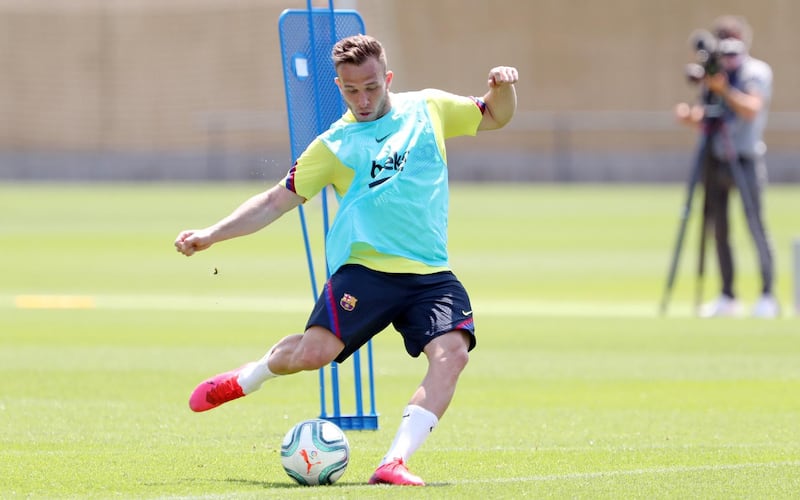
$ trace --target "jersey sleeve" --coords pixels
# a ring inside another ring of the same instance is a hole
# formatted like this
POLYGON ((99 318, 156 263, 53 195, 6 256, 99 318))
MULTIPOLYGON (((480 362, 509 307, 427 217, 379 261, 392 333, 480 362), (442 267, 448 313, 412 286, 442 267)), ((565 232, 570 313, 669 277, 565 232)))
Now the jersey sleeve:
POLYGON ((480 98, 461 96, 435 89, 429 89, 425 91, 430 109, 435 110, 445 139, 458 136, 475 136, 486 106, 480 98))
POLYGON ((342 184, 348 181, 343 176, 343 167, 340 161, 320 139, 316 137, 300 156, 281 182, 283 186, 298 195, 306 199, 310 199, 322 190, 325 186, 332 184, 337 192, 342 192, 347 186, 342 184))

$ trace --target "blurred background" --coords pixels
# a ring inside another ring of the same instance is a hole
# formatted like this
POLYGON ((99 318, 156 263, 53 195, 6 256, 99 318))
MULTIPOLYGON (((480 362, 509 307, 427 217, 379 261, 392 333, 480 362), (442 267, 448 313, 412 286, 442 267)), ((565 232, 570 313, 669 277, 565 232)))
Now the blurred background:
MULTIPOLYGON (((800 182, 800 69, 798 62, 800 3, 793 0, 736 1, 732 0, 608 0, 604 1, 558 0, 338 0, 335 7, 360 11, 368 32, 385 42, 396 91, 435 87, 466 95, 483 95, 487 71, 494 65, 515 65, 520 71, 518 115, 504 132, 452 140, 449 150, 451 178, 464 181, 598 182, 683 182, 690 168, 697 136, 674 122, 671 111, 676 102, 696 100, 698 91, 686 82, 683 66, 692 60, 687 38, 694 28, 708 28, 716 16, 727 13, 745 15, 754 29, 753 55, 767 60, 775 70, 774 95, 767 138, 771 182, 800 182)), ((291 162, 277 23, 283 9, 305 9, 305 0, 0 0, 0 180, 278 180, 291 162)))

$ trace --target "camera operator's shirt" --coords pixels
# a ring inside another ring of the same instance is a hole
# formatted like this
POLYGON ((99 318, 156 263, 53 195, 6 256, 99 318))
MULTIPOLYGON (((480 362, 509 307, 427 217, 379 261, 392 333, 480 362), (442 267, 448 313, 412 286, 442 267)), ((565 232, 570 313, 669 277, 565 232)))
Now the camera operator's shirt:
POLYGON ((480 99, 459 96, 438 90, 429 89, 421 91, 391 94, 391 110, 380 119, 359 123, 349 111, 309 145, 283 180, 283 186, 308 200, 329 184, 333 186, 339 202, 338 211, 326 239, 326 255, 330 272, 334 273, 344 263, 356 263, 378 271, 427 274, 448 269, 447 224, 449 198, 445 138, 476 134, 485 106, 480 99))
MULTIPOLYGON (((762 156, 766 149, 763 138, 768 116, 768 110, 772 95, 772 84, 773 76, 771 68, 766 62, 749 56, 744 57, 741 65, 738 70, 729 76, 730 84, 737 89, 745 93, 751 94, 755 91, 763 98, 763 107, 753 120, 746 120, 731 112, 726 120, 730 138, 738 155, 753 159, 762 156)), ((728 157, 728 146, 724 137, 716 136, 713 143, 714 153, 717 158, 724 159, 728 157)))

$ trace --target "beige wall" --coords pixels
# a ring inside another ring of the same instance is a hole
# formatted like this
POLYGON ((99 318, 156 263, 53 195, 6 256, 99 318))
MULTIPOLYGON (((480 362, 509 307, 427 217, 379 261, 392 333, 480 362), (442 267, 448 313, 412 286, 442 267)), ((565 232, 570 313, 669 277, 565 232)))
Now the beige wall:
MULTIPOLYGON (((305 0, 0 0, 0 151, 53 150, 187 151, 208 148, 210 119, 224 126, 225 147, 243 150, 286 149, 288 141, 276 19, 284 8, 305 8, 305 0)), ((667 112, 676 101, 694 97, 682 74, 689 55, 686 40, 692 28, 708 26, 715 16, 726 11, 747 15, 756 31, 753 52, 771 61, 775 72, 774 110, 800 111, 800 70, 798 66, 800 3, 794 0, 728 1, 716 0, 341 0, 335 5, 359 9, 370 33, 384 40, 395 75, 394 90, 437 87, 465 94, 482 94, 487 70, 495 64, 515 65, 520 69, 519 116, 538 111, 636 111, 667 112)), ((683 148, 692 141, 683 130, 636 131, 635 125, 630 130, 575 133, 570 140, 579 147, 683 148)), ((515 129, 479 139, 468 144, 535 151, 553 147, 553 132, 525 126, 523 119, 515 129)), ((793 144, 793 134, 774 132, 775 142, 793 144)))
POLYGON ((9 42, 0 48, 4 76, 0 88, 0 100, 7 126, 0 136, 0 146, 22 148, 117 148, 150 149, 191 148, 201 146, 207 138, 201 126, 205 114, 225 110, 281 110, 283 92, 275 21, 281 9, 264 1, 76 0, 31 2, 2 0, 0 4, 0 30, 9 42))

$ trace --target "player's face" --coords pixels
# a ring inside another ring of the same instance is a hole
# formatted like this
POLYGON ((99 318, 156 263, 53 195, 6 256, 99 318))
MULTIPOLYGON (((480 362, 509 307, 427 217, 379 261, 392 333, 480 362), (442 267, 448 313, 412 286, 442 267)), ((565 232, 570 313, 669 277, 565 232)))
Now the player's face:
POLYGON ((337 69, 338 76, 336 82, 348 107, 358 122, 364 122, 373 121, 385 115, 390 109, 389 89, 393 75, 391 71, 386 71, 380 61, 376 58, 370 58, 361 65, 347 64, 341 64, 337 69))

